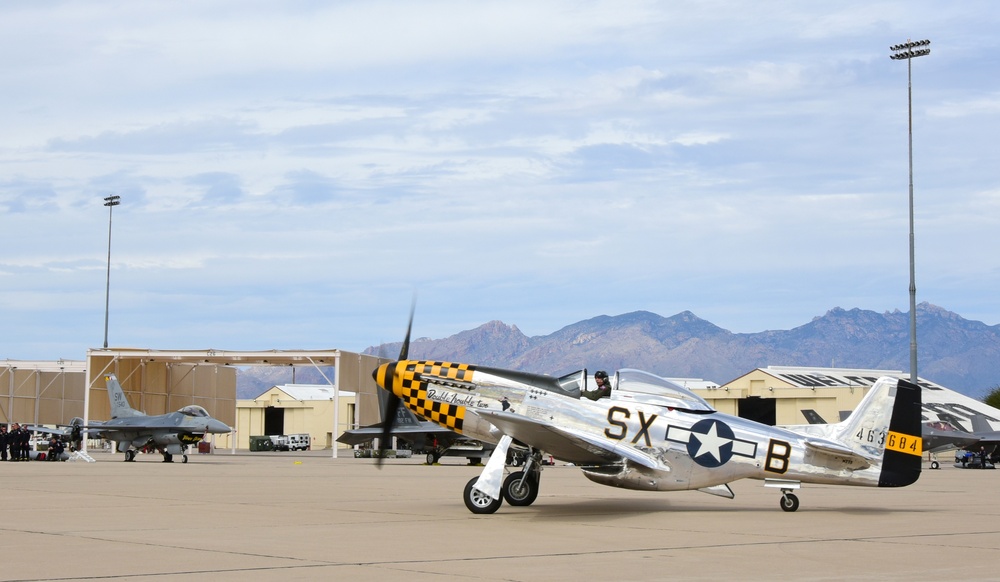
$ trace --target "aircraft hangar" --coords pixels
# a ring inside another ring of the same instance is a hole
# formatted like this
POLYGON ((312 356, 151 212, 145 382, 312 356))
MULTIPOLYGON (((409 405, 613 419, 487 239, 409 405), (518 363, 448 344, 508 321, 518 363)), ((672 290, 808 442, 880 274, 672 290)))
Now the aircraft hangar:
MULTIPOLYGON (((231 426, 236 427, 236 373, 239 366, 293 366, 334 367, 334 376, 326 379, 334 388, 357 393, 357 423, 370 424, 379 421, 377 389, 370 372, 381 362, 377 357, 339 350, 280 350, 258 351, 196 350, 162 350, 131 348, 89 349, 86 361, 66 360, 51 362, 6 360, 0 363, 0 421, 6 424, 15 423, 55 425, 69 423, 73 417, 101 420, 111 417, 104 376, 113 372, 118 378, 132 406, 150 415, 171 412, 189 404, 200 404, 216 418, 231 426)), ((228 438, 218 445, 228 446, 228 438)))
POLYGON ((84 416, 84 400, 86 363, 78 360, 38 361, 6 360, 0 363, 0 422, 7 425, 14 423, 40 423, 51 424, 67 422, 72 418, 84 416))
MULTIPOLYGON (((767 424, 790 425, 818 422, 839 422, 853 411, 881 375, 908 380, 909 372, 893 370, 769 366, 755 369, 729 382, 710 389, 692 389, 711 403, 717 410, 767 424)), ((1000 430, 1000 411, 980 401, 923 378, 918 378, 918 383, 922 388, 922 401, 923 415, 926 421, 948 421, 963 430, 970 430, 973 416, 982 415, 995 430, 1000 430)))

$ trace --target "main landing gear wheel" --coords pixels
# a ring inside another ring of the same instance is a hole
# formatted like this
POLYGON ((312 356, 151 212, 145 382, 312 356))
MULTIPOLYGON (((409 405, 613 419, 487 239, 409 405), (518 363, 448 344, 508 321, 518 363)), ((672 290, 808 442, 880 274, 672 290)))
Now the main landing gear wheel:
POLYGON ((935 460, 930 463, 930 469, 935 469, 935 470, 940 468, 939 462, 935 460))
POLYGON ((173 462, 172 455, 173 454, 167 453, 163 453, 163 462, 168 463, 169 463, 173 462))
POLYGON ((796 495, 789 493, 785 493, 782 497, 780 504, 782 510, 788 512, 793 512, 797 510, 799 506, 799 501, 796 495))
POLYGON ((187 463, 188 461, 188 455, 184 453, 182 463, 187 463))
POLYGON ((495 500, 488 495, 481 492, 473 487, 479 478, 474 476, 467 484, 464 491, 463 499, 467 507, 472 513, 479 514, 491 514, 496 512, 502 504, 502 497, 495 500))
POLYGON ((437 461, 437 457, 433 454, 435 453, 427 453, 425 460, 427 465, 434 465, 437 461))
POLYGON ((538 473, 530 474, 526 479, 524 471, 519 471, 509 475, 504 481, 502 489, 502 497, 512 506, 529 506, 536 500, 539 490, 540 479, 538 473))
POLYGON ((136 454, 136 451, 132 450, 128 450, 126 451, 125 452, 125 461, 128 462, 133 462, 135 458, 136 454))

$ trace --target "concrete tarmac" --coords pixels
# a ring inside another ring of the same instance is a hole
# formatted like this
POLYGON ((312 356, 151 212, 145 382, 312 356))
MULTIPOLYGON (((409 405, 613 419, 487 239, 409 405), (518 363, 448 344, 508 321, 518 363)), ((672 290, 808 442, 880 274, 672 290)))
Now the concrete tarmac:
POLYGON ((539 497, 532 507, 503 506, 495 515, 479 516, 469 513, 461 498, 463 488, 481 469, 447 457, 440 466, 425 466, 416 459, 389 460, 380 471, 368 459, 330 458, 330 451, 246 453, 192 454, 188 464, 159 462, 159 455, 140 455, 135 463, 122 462, 123 454, 93 453, 96 463, 2 463, 0 473, 0 580, 250 581, 255 580, 555 581, 696 580, 997 580, 1000 576, 997 552, 1000 547, 1000 470, 926 469, 917 483, 903 490, 803 485, 800 510, 788 514, 779 509, 779 492, 752 480, 732 483, 737 498, 729 500, 697 492, 656 493, 619 490, 590 483, 575 467, 559 465, 544 469, 539 497))

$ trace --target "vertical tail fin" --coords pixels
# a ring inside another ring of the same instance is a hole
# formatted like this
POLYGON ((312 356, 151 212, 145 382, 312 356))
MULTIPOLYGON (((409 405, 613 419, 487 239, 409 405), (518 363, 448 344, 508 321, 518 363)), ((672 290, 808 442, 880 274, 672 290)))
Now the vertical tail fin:
POLYGON ((114 374, 109 374, 105 376, 107 389, 111 408, 111 419, 129 417, 144 416, 143 413, 133 409, 129 404, 125 394, 119 382, 114 374))
POLYGON ((979 414, 973 415, 971 420, 973 433, 987 433, 994 432, 993 428, 986 417, 986 416, 979 414))
POLYGON ((839 441, 864 456, 882 459, 879 481, 879 487, 899 487, 911 484, 919 478, 922 459, 921 414, 921 391, 920 387, 904 380, 882 376, 875 384, 853 413, 839 425, 837 437, 839 441))
POLYGON ((887 437, 879 483, 879 487, 900 487, 914 483, 920 476, 922 456, 921 415, 922 404, 920 387, 904 380, 898 380, 897 390, 887 437))
MULTIPOLYGON (((396 408, 396 415, 392 425, 395 427, 414 427, 419 424, 415 415, 403 405, 396 408)), ((377 392, 379 403, 380 418, 384 419, 386 411, 388 407, 389 391, 380 389, 377 392)))

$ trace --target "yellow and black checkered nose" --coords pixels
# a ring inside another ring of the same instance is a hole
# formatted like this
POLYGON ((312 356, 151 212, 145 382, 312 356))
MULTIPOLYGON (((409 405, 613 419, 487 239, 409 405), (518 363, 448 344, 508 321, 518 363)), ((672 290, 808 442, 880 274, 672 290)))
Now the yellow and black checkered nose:
POLYGON ((396 362, 393 363, 383 364, 373 370, 372 376, 378 386, 385 389, 391 393, 393 392, 391 385, 392 380, 394 376, 393 372, 395 368, 396 362))
POLYGON ((373 372, 373 376, 378 385, 399 397, 406 407, 423 418, 460 433, 465 415, 465 407, 430 399, 428 395, 428 382, 423 379, 422 375, 429 375, 447 379, 471 379, 473 371, 468 365, 436 362, 403 360, 381 365, 373 372))

